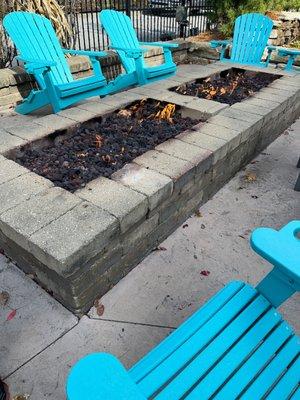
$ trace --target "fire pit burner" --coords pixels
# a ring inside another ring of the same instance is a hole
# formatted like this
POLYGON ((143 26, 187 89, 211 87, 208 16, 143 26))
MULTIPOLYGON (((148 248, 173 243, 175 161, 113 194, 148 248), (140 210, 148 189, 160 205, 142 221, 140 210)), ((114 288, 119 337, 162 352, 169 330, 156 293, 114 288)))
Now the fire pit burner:
POLYGON ((170 103, 161 102, 150 99, 143 99, 111 114, 85 122, 71 132, 55 132, 42 143, 30 144, 23 147, 17 155, 15 160, 20 164, 40 175, 51 180, 55 185, 73 192, 82 187, 88 182, 100 176, 108 177, 138 156, 195 125, 201 121, 182 116, 180 107, 170 103))
POLYGON ((181 94, 212 100, 232 105, 245 99, 253 95, 254 93, 267 86, 275 80, 282 76, 268 73, 258 72, 233 68, 203 79, 199 79, 193 82, 186 83, 170 89, 181 94))

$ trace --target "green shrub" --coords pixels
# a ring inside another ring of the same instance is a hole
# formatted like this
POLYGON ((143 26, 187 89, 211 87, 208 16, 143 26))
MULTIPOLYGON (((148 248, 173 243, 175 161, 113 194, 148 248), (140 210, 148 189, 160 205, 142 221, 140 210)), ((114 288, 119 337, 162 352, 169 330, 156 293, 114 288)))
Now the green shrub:
POLYGON ((216 23, 219 31, 227 37, 232 36, 232 33, 235 19, 241 14, 253 12, 264 13, 268 11, 297 10, 300 10, 300 0, 213 0, 213 12, 209 16, 211 22, 216 23))

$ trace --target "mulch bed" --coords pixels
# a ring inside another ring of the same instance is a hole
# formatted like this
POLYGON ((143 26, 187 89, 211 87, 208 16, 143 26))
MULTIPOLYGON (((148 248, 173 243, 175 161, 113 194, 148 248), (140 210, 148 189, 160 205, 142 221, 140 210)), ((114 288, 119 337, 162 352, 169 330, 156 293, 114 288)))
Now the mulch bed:
POLYGON ((246 71, 233 68, 226 71, 222 72, 216 77, 210 77, 203 79, 196 80, 195 82, 187 83, 171 89, 171 90, 181 94, 212 100, 231 105, 241 101, 253 95, 254 93, 267 86, 281 76, 267 73, 246 71))
POLYGON ((115 112, 105 118, 99 118, 84 123, 71 134, 58 137, 49 145, 37 148, 29 145, 24 146, 16 159, 17 162, 32 171, 50 180, 56 185, 72 192, 84 186, 88 182, 100 176, 108 177, 138 156, 153 148, 157 145, 173 137, 199 123, 200 121, 182 117, 178 106, 149 99, 136 102, 127 108, 115 112))

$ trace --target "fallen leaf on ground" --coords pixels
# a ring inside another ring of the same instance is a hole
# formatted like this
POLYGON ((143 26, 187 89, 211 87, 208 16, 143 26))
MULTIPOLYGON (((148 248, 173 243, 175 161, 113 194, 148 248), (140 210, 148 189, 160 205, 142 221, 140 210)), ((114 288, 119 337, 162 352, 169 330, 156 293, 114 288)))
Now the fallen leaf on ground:
POLYGON ((204 276, 209 276, 210 272, 211 271, 205 270, 203 270, 199 273, 204 276))
POLYGON ((183 230, 184 229, 188 227, 188 224, 184 224, 183 226, 183 230))
POLYGON ((31 395, 25 394, 27 395, 18 395, 14 396, 12 400, 29 400, 30 396, 31 395))
POLYGON ((247 182, 253 182, 257 180, 257 178, 256 174, 252 172, 247 172, 249 173, 246 173, 244 177, 247 182))
POLYGON ((198 210, 195 212, 195 216, 199 218, 203 217, 202 213, 198 210))
POLYGON ((206 226, 203 224, 201 224, 201 229, 205 229, 206 226))
POLYGON ((1 291, 3 292, 0 292, 0 304, 1 306, 5 306, 8 302, 10 297, 9 293, 5 291, 1 291))
POLYGON ((94 303, 95 309, 96 307, 96 312, 98 316, 102 316, 104 313, 105 308, 103 304, 101 303, 100 299, 96 299, 94 303))
POLYGON ((15 316, 17 312, 16 308, 15 310, 14 308, 8 315, 6 319, 8 321, 12 320, 15 316))
POLYGON ((168 249, 162 246, 158 246, 155 250, 160 251, 165 251, 168 249))

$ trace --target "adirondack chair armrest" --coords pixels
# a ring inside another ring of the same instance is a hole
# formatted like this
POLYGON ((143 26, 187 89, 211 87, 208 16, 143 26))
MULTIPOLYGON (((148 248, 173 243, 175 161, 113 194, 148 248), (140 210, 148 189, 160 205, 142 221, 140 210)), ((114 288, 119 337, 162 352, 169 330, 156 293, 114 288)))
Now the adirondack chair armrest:
POLYGON ((46 60, 43 61, 31 59, 23 59, 22 57, 18 56, 19 57, 15 57, 20 61, 23 62, 27 72, 31 74, 33 74, 37 72, 44 72, 48 71, 50 67, 55 66, 58 64, 54 61, 46 60))
POLYGON ((254 250, 274 266, 273 270, 258 284, 257 289, 270 300, 273 305, 278 306, 294 293, 300 290, 300 220, 298 221, 292 221, 278 231, 270 228, 258 228, 252 233, 251 240, 251 245, 254 250))
POLYGON ((224 48, 225 46, 225 48, 232 43, 232 40, 214 40, 210 41, 210 47, 215 48, 221 47, 224 48))
POLYGON ((105 79, 102 72, 101 66, 99 62, 98 58, 104 57, 108 54, 107 53, 103 51, 92 51, 80 50, 66 49, 62 49, 65 54, 82 55, 89 57, 92 65, 94 74, 100 78, 101 80, 105 79))
POLYGON ((130 58, 132 58, 136 59, 142 57, 143 53, 145 53, 149 50, 143 49, 135 49, 125 48, 117 46, 112 46, 108 47, 114 50, 123 51, 124 51, 126 56, 130 58))
POLYGON ((163 42, 139 42, 140 45, 145 46, 150 46, 161 47, 165 49, 178 48, 179 46, 179 44, 163 42))
POLYGON ((82 55, 90 57, 90 58, 95 57, 103 57, 107 56, 107 52, 101 51, 90 51, 82 50, 66 49, 62 49, 65 54, 78 55, 82 55))
POLYGON ((112 355, 105 353, 94 353, 85 357, 75 364, 71 370, 66 384, 67 400, 93 400, 97 399, 108 400, 146 400, 146 398, 141 392, 136 384, 132 379, 127 371, 117 358, 112 355))

